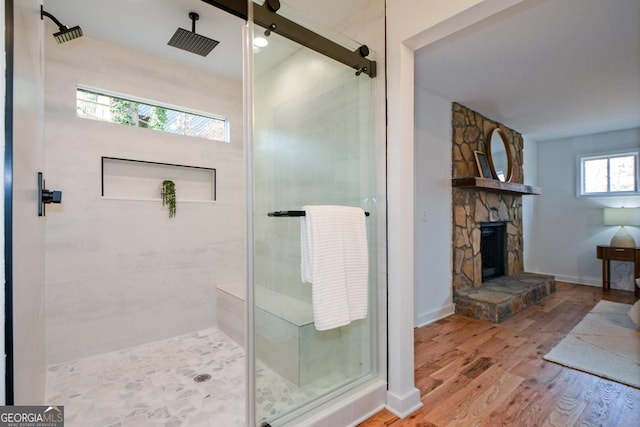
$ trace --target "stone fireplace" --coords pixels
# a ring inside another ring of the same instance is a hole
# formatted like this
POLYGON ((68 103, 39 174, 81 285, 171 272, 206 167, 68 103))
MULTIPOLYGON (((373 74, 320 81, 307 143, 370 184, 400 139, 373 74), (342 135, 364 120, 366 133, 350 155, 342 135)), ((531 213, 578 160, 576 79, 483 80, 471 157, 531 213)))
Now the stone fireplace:
POLYGON ((540 194, 540 189, 523 185, 523 139, 520 133, 454 102, 452 109, 452 154, 453 202, 452 211, 453 279, 454 301, 458 313, 496 322, 501 321, 555 290, 555 283, 552 276, 523 273, 522 196, 528 194, 540 194), (509 147, 512 165, 512 175, 509 184, 492 179, 480 179, 474 152, 488 153, 486 137, 496 128, 500 129, 509 147), (489 245, 494 253, 486 254, 489 245))
MULTIPOLYGON (((453 289, 477 288, 482 285, 481 224, 499 221, 505 223, 506 243, 506 262, 504 274, 511 275, 522 271, 523 240, 522 235, 522 195, 476 189, 464 189, 453 187, 453 289)), ((474 177, 479 176, 473 151, 487 152, 486 136, 495 128, 500 128, 507 137, 511 149, 513 166, 512 182, 522 184, 523 142, 521 134, 497 122, 488 119, 478 113, 454 102, 453 107, 453 163, 452 178, 474 177)))

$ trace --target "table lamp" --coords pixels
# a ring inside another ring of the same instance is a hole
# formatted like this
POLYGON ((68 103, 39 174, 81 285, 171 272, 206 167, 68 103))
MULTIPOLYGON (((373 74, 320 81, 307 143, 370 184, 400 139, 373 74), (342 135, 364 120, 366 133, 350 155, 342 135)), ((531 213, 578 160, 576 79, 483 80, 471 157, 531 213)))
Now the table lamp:
POLYGON ((640 225, 640 208, 604 208, 604 225, 620 226, 620 228, 616 234, 611 239, 610 245, 616 247, 635 248, 636 244, 632 236, 626 231, 625 226, 632 225, 640 225))

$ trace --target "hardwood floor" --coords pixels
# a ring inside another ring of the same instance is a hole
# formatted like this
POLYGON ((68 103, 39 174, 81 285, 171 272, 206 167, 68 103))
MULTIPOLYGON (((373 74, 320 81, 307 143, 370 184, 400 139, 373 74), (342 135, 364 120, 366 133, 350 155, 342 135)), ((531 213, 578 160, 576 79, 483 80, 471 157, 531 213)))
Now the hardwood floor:
POLYGON ((558 282, 556 292, 539 303, 499 324, 495 324, 455 315, 415 330, 415 380, 422 397, 423 407, 402 421, 385 409, 363 423, 360 427, 387 426, 395 427, 492 426, 554 426, 558 427, 581 426, 632 427, 640 426, 640 390, 555 364, 542 359, 592 308, 601 299, 632 304, 635 300, 632 292, 613 290, 604 294, 600 288, 558 282))

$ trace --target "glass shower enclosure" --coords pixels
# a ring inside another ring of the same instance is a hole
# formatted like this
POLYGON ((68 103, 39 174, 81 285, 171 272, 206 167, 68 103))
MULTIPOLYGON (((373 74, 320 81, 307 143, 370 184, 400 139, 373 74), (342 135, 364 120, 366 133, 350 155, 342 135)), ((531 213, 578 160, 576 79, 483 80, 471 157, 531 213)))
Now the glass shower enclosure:
MULTIPOLYGON (((250 386, 254 404, 255 425, 283 425, 377 374, 377 307, 378 237, 376 148, 373 121, 374 79, 362 69, 357 70, 279 34, 276 27, 281 24, 261 22, 259 16, 268 5, 254 4, 253 37, 264 37, 268 46, 253 47, 253 72, 252 87, 253 125, 248 146, 249 190, 248 292, 252 315, 252 344, 255 356, 250 386), (368 284, 369 284, 367 317, 330 330, 317 330, 314 320, 313 284, 301 280, 301 220, 299 216, 306 205, 332 205, 360 207, 369 215, 365 217, 369 261, 368 284)), ((328 30, 320 30, 322 36, 358 53, 360 45, 328 30)), ((277 14, 309 28, 304 18, 284 4, 277 14)), ((360 54, 372 58, 375 54, 363 50, 360 54)))

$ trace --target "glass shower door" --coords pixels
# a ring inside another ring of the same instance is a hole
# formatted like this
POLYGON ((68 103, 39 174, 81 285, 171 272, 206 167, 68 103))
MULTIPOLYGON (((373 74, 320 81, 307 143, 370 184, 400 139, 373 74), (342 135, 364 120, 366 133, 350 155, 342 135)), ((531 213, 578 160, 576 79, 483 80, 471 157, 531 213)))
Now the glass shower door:
MULTIPOLYGON (((253 110, 254 117, 253 136, 253 271, 255 370, 255 413, 257 426, 267 422, 274 426, 300 415, 375 374, 376 368, 376 231, 376 166, 372 118, 373 80, 368 76, 327 57, 272 32, 266 39, 269 45, 254 49, 253 110), (371 214, 366 219, 369 264, 367 317, 330 330, 316 330, 313 314, 312 285, 301 280, 301 247, 300 218, 295 216, 269 216, 269 212, 299 210, 306 205, 338 205, 359 207, 371 214)), ((255 25, 255 35, 262 36, 265 29, 255 25)), ((286 13, 284 6, 277 14, 286 13)))

